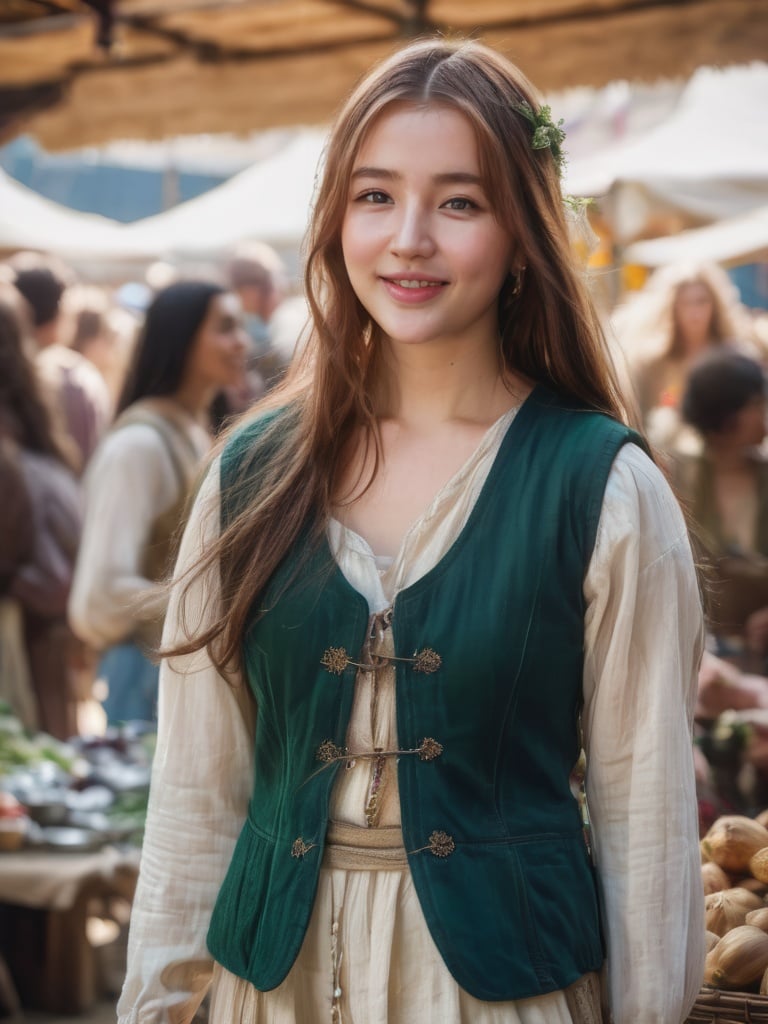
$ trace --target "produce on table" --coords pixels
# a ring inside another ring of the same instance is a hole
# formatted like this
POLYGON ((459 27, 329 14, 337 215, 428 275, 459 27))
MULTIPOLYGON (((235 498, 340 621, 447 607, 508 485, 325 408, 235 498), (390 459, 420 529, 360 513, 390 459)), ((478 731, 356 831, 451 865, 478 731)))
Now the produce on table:
POLYGON ((150 770, 155 741, 154 734, 129 723, 121 727, 108 729, 104 736, 75 737, 67 745, 44 733, 31 733, 25 730, 6 702, 0 701, 0 851, 29 846, 64 846, 61 825, 87 831, 94 845, 114 842, 140 844, 146 815, 150 770), (22 812, 8 810, 4 813, 3 808, 22 808, 22 812))
POLYGON ((705 895, 725 890, 731 887, 731 882, 726 872, 711 860, 702 864, 701 871, 705 895))
POLYGON ((758 909, 764 905, 760 897, 742 888, 731 888, 708 895, 705 899, 705 917, 706 929, 722 937, 731 930, 744 924, 747 914, 751 911, 758 909))
POLYGON ((707 955, 704 976, 705 983, 716 987, 739 989, 761 980, 768 965, 768 934, 756 927, 749 925, 739 925, 723 936, 707 955))
POLYGON ((745 923, 759 928, 764 931, 768 932, 768 906, 764 906, 747 914, 745 919, 745 923))
POLYGON ((701 843, 702 850, 709 860, 715 863, 728 872, 746 874, 750 873, 750 860, 761 849, 768 847, 768 829, 754 820, 744 816, 733 815, 722 817, 716 820, 701 843))
POLYGON ((4 701, 0 701, 0 777, 16 769, 49 762, 70 773, 73 769, 76 761, 76 754, 72 747, 59 741, 44 732, 31 734, 25 731, 20 721, 13 715, 10 705, 4 701))
POLYGON ((0 851, 13 851, 22 847, 26 837, 29 820, 23 805, 13 796, 9 793, 0 791, 0 851))
POLYGON ((751 873, 755 878, 764 883, 768 883, 768 846, 757 851, 750 860, 749 868, 751 873))
MULTIPOLYGON (((717 988, 768 993, 768 854, 768 829, 759 821, 736 814, 718 818, 701 841, 702 865, 702 884, 705 895, 705 917, 707 933, 707 953, 704 984, 717 988)), ((763 822, 768 821, 768 810, 761 817, 763 822)))

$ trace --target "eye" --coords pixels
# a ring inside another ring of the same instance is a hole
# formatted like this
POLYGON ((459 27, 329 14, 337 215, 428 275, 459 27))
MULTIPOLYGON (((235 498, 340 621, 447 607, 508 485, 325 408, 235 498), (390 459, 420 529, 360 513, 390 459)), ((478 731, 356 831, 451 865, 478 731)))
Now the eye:
POLYGON ((376 204, 385 204, 391 202, 390 197, 384 192, 377 190, 370 190, 363 193, 357 197, 357 201, 366 202, 376 204))
POLYGON ((467 211, 480 208, 477 203, 465 197, 456 197, 447 201, 443 204, 443 208, 460 212, 467 211))

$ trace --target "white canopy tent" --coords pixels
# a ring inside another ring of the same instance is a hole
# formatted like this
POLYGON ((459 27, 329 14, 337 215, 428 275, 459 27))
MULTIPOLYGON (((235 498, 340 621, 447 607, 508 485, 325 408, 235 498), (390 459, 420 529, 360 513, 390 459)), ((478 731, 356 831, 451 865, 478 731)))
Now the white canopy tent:
POLYGON ((709 261, 729 265, 768 260, 768 204, 749 213, 698 229, 686 231, 674 236, 641 241, 628 246, 624 253, 624 259, 628 262, 653 267, 670 263, 694 261, 709 261))
POLYGON ((97 279, 112 276, 118 268, 130 274, 130 267, 158 260, 198 262, 219 257, 239 242, 252 239, 268 242, 281 252, 292 271, 297 268, 300 243, 306 229, 317 170, 325 138, 325 131, 308 129, 291 136, 281 149, 209 192, 155 216, 127 225, 99 216, 77 212, 49 200, 27 188, 0 170, 0 251, 27 248, 55 252, 97 279))
POLYGON ((140 254, 138 249, 130 249, 122 224, 104 217, 78 212, 46 199, 18 182, 0 170, 0 250, 35 249, 55 252, 64 257, 121 257, 140 254))
POLYGON ((308 129, 298 134, 273 156, 243 171, 213 190, 163 213, 127 226, 125 230, 132 248, 150 249, 160 258, 199 257, 215 256, 244 240, 257 239, 280 249, 297 249, 306 229, 319 164, 325 140, 325 131, 308 129))
POLYGON ((622 185, 637 186, 668 204, 695 216, 713 219, 737 215, 768 202, 768 138, 765 112, 768 107, 768 63, 757 63, 724 69, 700 68, 690 79, 673 114, 642 136, 574 163, 568 168, 566 187, 575 196, 601 196, 622 185))

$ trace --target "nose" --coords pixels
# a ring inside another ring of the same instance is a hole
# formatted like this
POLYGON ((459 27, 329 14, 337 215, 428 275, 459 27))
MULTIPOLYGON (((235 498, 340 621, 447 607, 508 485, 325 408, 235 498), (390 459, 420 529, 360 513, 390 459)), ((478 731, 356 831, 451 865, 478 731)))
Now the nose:
POLYGON ((435 252, 435 245, 430 216, 422 205, 414 202, 403 204, 400 215, 396 220, 390 246, 392 254, 403 259, 409 259, 415 257, 429 257, 435 252))

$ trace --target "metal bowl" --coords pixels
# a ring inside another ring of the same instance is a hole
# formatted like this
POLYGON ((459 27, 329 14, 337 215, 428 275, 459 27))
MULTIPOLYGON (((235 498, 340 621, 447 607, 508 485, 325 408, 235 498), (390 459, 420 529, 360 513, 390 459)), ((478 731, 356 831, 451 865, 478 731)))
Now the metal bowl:
POLYGON ((63 795, 61 799, 27 797, 23 802, 31 819, 42 826, 55 826, 62 825, 67 819, 69 811, 63 795))
POLYGON ((106 837, 102 834, 89 829, 70 827, 45 827, 40 829, 40 842, 48 848, 72 852, 85 852, 95 850, 104 845, 106 837))

